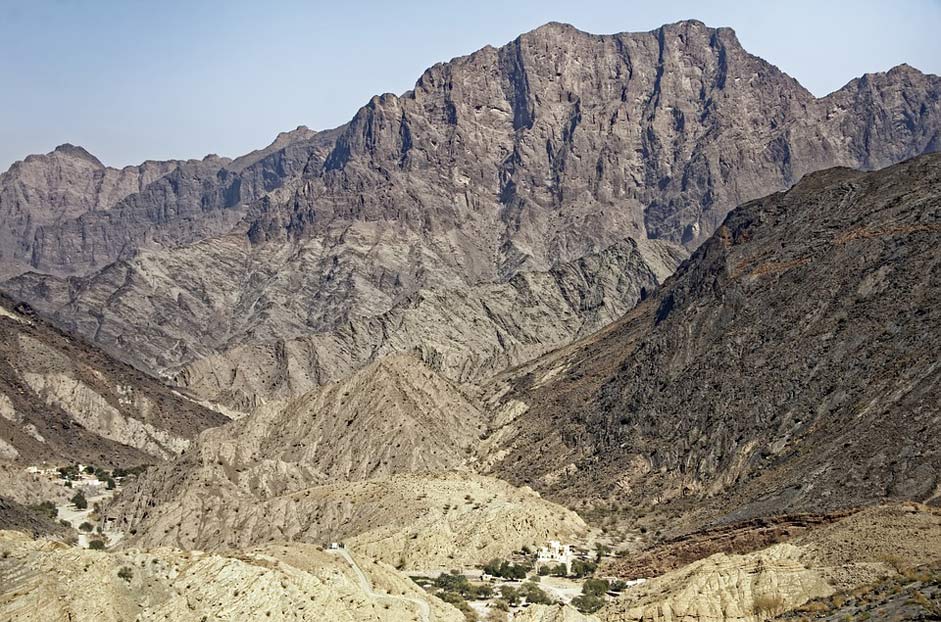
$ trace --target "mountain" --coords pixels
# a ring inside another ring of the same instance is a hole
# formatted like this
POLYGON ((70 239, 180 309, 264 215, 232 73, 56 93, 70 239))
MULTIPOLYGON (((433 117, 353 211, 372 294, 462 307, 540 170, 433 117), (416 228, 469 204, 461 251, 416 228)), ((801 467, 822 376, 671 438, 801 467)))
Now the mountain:
POLYGON ((149 162, 120 169, 108 168, 83 148, 64 143, 47 155, 33 155, 13 164, 0 178, 0 243, 0 275, 12 276, 31 270, 58 275, 86 275, 121 258, 131 257, 136 250, 150 247, 173 248, 226 232, 243 216, 244 205, 275 189, 305 164, 334 133, 312 131, 302 126, 291 132, 284 132, 268 147, 233 160, 210 154, 201 160, 149 162))
MULTIPOLYGON (((516 365, 589 334, 616 319, 670 275, 686 254, 682 248, 669 242, 626 240, 598 252, 554 267, 547 272, 519 273, 506 282, 482 284, 460 288, 417 291, 380 315, 357 318, 331 332, 300 336, 288 339, 273 334, 267 339, 240 343, 190 363, 172 377, 172 382, 208 399, 247 411, 271 399, 288 399, 324 383, 340 379, 377 358, 407 352, 453 382, 477 383, 491 376, 497 370, 516 365)), ((166 337, 143 335, 139 350, 154 350, 149 344, 164 343, 166 337)), ((181 333, 177 338, 181 342, 188 336, 181 333)))
POLYGON ((204 407, 126 364, 117 361, 81 339, 69 336, 43 321, 28 307, 0 295, 0 461, 18 464, 36 464, 42 461, 123 466, 150 464, 176 457, 201 430, 227 422, 227 417, 204 407))
MULTIPOLYGON (((299 394, 314 384, 340 376, 321 361, 317 346, 293 341, 314 334, 336 334, 369 318, 373 330, 420 292, 446 292, 509 282, 521 274, 544 273, 630 240, 655 239, 696 248, 737 204, 790 186, 807 173, 836 165, 873 169, 941 148, 941 80, 903 65, 883 74, 868 74, 825 98, 816 98, 776 67, 744 51, 732 31, 688 20, 644 33, 592 35, 563 24, 547 24, 499 48, 489 47, 429 68, 407 94, 376 96, 347 124, 329 132, 296 131, 278 138, 272 146, 231 162, 217 158, 181 165, 105 210, 76 207, 55 223, 13 233, 33 271, 6 281, 1 288, 73 331, 167 379, 181 376, 198 390, 238 405, 299 394), (279 352, 292 351, 273 361, 301 383, 254 387, 242 396, 230 379, 214 380, 196 361, 217 356, 224 374, 244 369, 242 352, 279 352)), ((514 354, 495 352, 466 365, 517 363, 514 354)), ((436 346, 405 339, 402 345, 429 353, 436 346)), ((628 309, 635 301, 627 296, 604 304, 628 309)), ((487 319, 480 333, 499 333, 499 323, 487 319)), ((539 347, 550 348, 576 335, 565 333, 539 347)), ((359 351, 353 358, 364 363, 372 359, 359 351)))
POLYGON ((928 155, 872 173, 837 168, 809 175, 788 192, 770 195, 736 209, 665 285, 614 324, 587 339, 506 374, 492 389, 497 411, 508 410, 515 416, 489 440, 502 453, 493 471, 512 482, 531 485, 558 500, 592 499, 617 512, 673 517, 672 529, 684 526, 675 517, 685 516, 691 524, 799 511, 822 511, 899 497, 937 503, 941 494, 941 419, 937 352, 941 346, 941 254, 941 155, 928 155))

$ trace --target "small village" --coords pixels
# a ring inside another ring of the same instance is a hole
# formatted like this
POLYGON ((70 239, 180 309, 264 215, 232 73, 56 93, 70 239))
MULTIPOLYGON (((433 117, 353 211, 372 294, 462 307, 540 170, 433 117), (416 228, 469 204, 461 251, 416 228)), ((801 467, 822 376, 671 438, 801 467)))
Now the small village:
POLYGON ((425 590, 462 610, 468 619, 493 620, 512 619, 513 615, 535 604, 561 603, 571 605, 584 613, 596 612, 610 598, 615 598, 624 590, 644 582, 644 580, 626 581, 598 575, 599 565, 608 551, 600 545, 593 550, 578 547, 574 545, 552 540, 536 550, 526 546, 508 559, 495 559, 478 568, 411 575, 411 579, 425 590))
POLYGON ((30 466, 25 469, 26 473, 37 479, 42 479, 68 489, 67 500, 56 502, 45 500, 30 507, 35 510, 58 522, 61 526, 76 530, 71 543, 84 548, 101 550, 112 547, 122 540, 123 533, 115 529, 114 520, 102 512, 105 502, 111 499, 121 488, 127 477, 137 475, 142 469, 116 469, 112 471, 84 464, 74 464, 65 466, 30 466))

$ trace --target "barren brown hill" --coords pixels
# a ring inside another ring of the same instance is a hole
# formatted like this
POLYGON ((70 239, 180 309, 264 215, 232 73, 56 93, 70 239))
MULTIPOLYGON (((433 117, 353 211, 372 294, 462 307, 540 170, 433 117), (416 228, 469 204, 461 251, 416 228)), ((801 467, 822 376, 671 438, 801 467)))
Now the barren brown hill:
POLYGON ((201 430, 227 422, 227 417, 199 405, 128 365, 115 360, 80 338, 70 337, 35 315, 28 306, 16 305, 8 298, 0 296, 0 461, 18 464, 35 464, 41 461, 129 466, 164 460, 178 455, 201 430))
POLYGON ((891 504, 867 509, 824 526, 812 528, 791 541, 743 555, 719 553, 659 576, 626 591, 599 611, 598 616, 603 622, 653 622, 666 619, 682 622, 759 622, 796 609, 800 615, 788 619, 835 619, 825 614, 851 599, 856 601, 856 615, 868 609, 873 620, 931 619, 926 617, 894 618, 888 616, 889 608, 880 617, 877 607, 860 607, 860 602, 872 584, 891 577, 899 586, 918 581, 916 568, 926 565, 936 568, 941 559, 941 514, 937 509, 911 504, 891 504), (818 606, 799 611, 809 601, 815 601, 818 606), (828 601, 831 607, 818 607, 819 603, 828 601))
POLYGON ((534 546, 551 537, 571 536, 585 531, 585 525, 574 513, 501 481, 474 475, 479 439, 488 421, 467 395, 414 358, 400 354, 375 362, 344 380, 317 389, 283 406, 272 404, 239 421, 203 433, 197 443, 174 463, 151 469, 125 490, 109 511, 135 543, 193 548, 241 547, 279 540, 322 542, 341 539, 373 558, 396 564, 403 560, 411 568, 445 567, 450 563, 482 563, 527 545, 534 546))
POLYGON ((0 618, 14 622, 122 622, 127 620, 200 622, 207 620, 268 620, 284 622, 319 622, 326 619, 342 622, 409 622, 425 619, 441 622, 458 622, 464 619, 459 610, 429 595, 391 567, 357 558, 364 578, 360 579, 343 559, 325 552, 312 545, 271 546, 235 553, 182 552, 168 549, 123 551, 106 553, 75 548, 49 540, 33 540, 17 532, 0 531, 0 618))
POLYGON ((941 155, 928 155, 873 173, 833 169, 810 175, 790 190, 739 207, 662 288, 615 324, 584 341, 509 373, 496 397, 496 408, 516 415, 489 440, 499 452, 495 472, 516 483, 528 483, 557 499, 606 501, 611 508, 629 508, 642 514, 687 515, 692 524, 798 511, 821 511, 897 497, 939 503, 941 462, 941 381, 937 353, 941 347, 941 252, 941 155))

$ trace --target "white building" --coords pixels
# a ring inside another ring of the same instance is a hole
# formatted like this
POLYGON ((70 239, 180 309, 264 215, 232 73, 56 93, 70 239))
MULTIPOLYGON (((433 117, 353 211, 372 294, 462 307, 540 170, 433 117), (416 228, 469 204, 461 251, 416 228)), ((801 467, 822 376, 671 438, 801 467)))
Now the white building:
POLYGON ((542 547, 537 551, 537 566, 553 565, 557 565, 561 564, 565 565, 567 571, 571 570, 570 565, 574 558, 570 545, 561 543, 553 540, 548 542, 548 546, 542 547))

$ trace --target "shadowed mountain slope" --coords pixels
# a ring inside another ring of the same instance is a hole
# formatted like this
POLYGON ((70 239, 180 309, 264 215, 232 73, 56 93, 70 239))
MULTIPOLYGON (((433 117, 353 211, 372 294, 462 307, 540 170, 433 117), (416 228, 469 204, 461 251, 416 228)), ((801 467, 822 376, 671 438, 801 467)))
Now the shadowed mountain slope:
POLYGON ((731 519, 790 511, 819 511, 895 497, 934 502, 941 500, 941 409, 939 353, 941 340, 941 155, 928 155, 871 174, 838 168, 810 175, 791 190, 748 203, 735 211, 658 292, 616 323, 588 339, 506 375, 495 404, 517 415, 489 441, 500 451, 495 471, 513 482, 530 484, 561 499, 595 498, 674 515, 694 509, 700 520, 722 516, 731 519))

